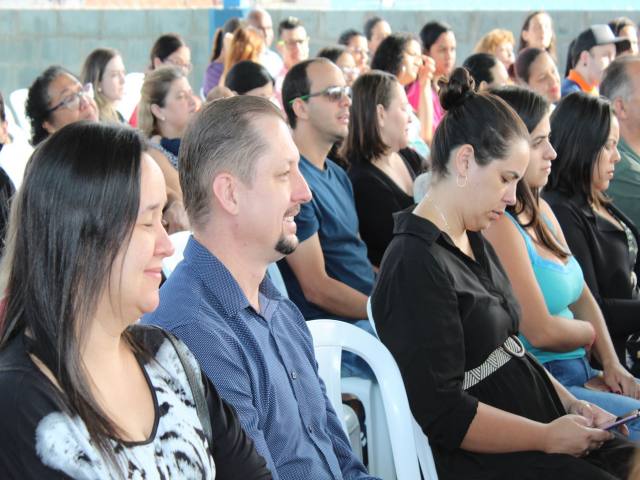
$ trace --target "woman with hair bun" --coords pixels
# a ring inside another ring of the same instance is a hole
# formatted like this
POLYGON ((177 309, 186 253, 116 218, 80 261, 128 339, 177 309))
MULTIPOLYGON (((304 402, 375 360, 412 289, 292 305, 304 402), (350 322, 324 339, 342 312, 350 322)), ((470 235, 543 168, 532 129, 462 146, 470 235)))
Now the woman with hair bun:
POLYGON ((429 192, 417 206, 396 214, 394 235, 381 264, 378 280, 372 295, 372 309, 379 335, 396 359, 404 380, 413 415, 429 439, 440 479, 552 478, 563 479, 600 479, 625 478, 634 445, 599 427, 616 418, 599 408, 578 400, 552 377, 524 348, 517 337, 521 312, 496 253, 479 232, 503 216, 506 207, 515 203, 517 182, 524 176, 529 160, 529 134, 521 119, 502 99, 488 93, 475 94, 473 81, 464 67, 453 71, 449 81, 441 81, 440 100, 447 111, 433 139, 431 163, 433 176, 429 192))

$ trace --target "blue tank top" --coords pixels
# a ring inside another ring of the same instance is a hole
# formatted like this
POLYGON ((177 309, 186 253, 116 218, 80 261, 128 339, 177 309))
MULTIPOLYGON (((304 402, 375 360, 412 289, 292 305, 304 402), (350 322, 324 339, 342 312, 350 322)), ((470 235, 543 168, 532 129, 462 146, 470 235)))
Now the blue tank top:
MULTIPOLYGON (((524 238, 527 250, 537 282, 543 295, 549 313, 554 316, 560 316, 570 319, 574 318, 569 306, 579 299, 584 286, 584 280, 581 268, 573 256, 570 256, 566 265, 547 259, 539 255, 530 236, 509 213, 505 215, 511 220, 524 238)), ((521 339, 526 349, 534 355, 542 364, 554 360, 582 358, 586 353, 583 347, 567 352, 552 352, 536 348, 520 333, 521 339)), ((550 229, 551 226, 545 217, 550 229)))

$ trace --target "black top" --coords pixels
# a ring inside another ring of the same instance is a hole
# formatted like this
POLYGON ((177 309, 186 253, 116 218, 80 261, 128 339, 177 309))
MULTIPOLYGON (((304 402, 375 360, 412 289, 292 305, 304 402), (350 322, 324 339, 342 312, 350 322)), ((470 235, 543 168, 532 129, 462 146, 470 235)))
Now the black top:
MULTIPOLYGON (((244 432, 233 408, 220 399, 214 386, 201 373, 193 356, 187 359, 193 368, 197 378, 202 377, 205 385, 213 435, 213 447, 209 446, 198 419, 187 378, 175 350, 159 328, 135 326, 130 329, 136 342, 153 355, 148 359, 138 358, 152 393, 155 412, 155 421, 151 435, 146 441, 134 442, 112 439, 112 445, 121 464, 126 466, 125 478, 147 478, 250 479, 271 479, 264 459, 256 453, 252 440, 244 432)), ((22 332, 15 336, 0 352, 0 453, 0 478, 42 479, 93 478, 118 478, 110 465, 104 462, 91 444, 84 422, 76 415, 70 413, 64 396, 33 363, 28 355, 29 346, 22 332)))
MULTIPOLYGON (((349 171, 349 176, 353 185, 355 202, 359 223, 360 236, 367 246, 369 259, 373 265, 379 266, 385 251, 392 237, 393 229, 393 214, 410 206, 415 203, 413 197, 407 194, 385 173, 371 163, 352 161, 349 171)), ((406 148, 398 151, 413 180, 424 171, 424 159, 411 148, 406 148)))
MULTIPOLYGON (((395 357, 403 377, 412 413, 428 437, 435 456, 440 478, 478 478, 504 478, 490 476, 505 466, 499 463, 500 456, 476 454, 459 448, 475 415, 479 401, 534 420, 547 423, 564 414, 564 409, 542 366, 528 354, 521 358, 514 358, 491 375, 465 392, 462 388, 464 372, 480 365, 510 335, 518 331, 520 310, 505 273, 493 249, 478 232, 467 232, 476 261, 464 254, 431 222, 414 214, 408 209, 395 215, 394 236, 383 259, 377 283, 372 294, 373 315, 381 339, 395 357), (488 468, 484 474, 481 464, 488 468)), ((520 475, 505 478, 526 478, 520 475)))
MULTIPOLYGON (((576 196, 570 197, 555 191, 543 192, 543 196, 553 210, 561 226, 570 249, 582 268, 586 283, 600 306, 622 364, 626 364, 624 356, 624 341, 631 333, 640 332, 640 300, 631 272, 638 274, 640 267, 634 256, 630 254, 629 245, 625 232, 594 212, 585 199, 576 196)), ((631 220, 620 211, 614 204, 610 203, 607 208, 611 214, 625 224, 638 242, 638 230, 631 220)))

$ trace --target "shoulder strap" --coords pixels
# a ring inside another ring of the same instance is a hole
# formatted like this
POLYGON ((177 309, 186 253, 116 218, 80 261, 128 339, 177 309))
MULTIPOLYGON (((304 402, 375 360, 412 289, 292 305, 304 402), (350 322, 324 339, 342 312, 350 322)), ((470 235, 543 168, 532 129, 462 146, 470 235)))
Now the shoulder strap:
POLYGON ((195 373, 187 358, 187 347, 173 335, 163 330, 166 337, 172 344, 179 358, 191 389, 195 404, 198 417, 202 426, 205 435, 209 443, 209 448, 213 448, 213 439, 210 415, 207 406, 207 402, 205 397, 205 393, 202 382, 195 377, 195 373))

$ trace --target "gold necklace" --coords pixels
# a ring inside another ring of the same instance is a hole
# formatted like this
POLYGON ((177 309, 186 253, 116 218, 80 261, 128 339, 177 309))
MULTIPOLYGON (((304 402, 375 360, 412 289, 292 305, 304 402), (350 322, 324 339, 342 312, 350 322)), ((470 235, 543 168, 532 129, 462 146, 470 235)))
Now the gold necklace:
POLYGON ((451 231, 450 226, 445 216, 440 208, 437 204, 432 198, 428 192, 425 196, 425 200, 430 200, 430 203, 441 218, 444 224, 444 228, 447 232, 451 233, 451 231))

